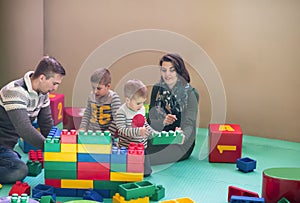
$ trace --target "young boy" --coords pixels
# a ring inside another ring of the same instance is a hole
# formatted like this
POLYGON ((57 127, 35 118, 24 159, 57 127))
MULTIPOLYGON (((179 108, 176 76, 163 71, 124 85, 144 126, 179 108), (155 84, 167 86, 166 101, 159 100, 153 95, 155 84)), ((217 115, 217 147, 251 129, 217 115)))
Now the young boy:
MULTIPOLYGON (((145 118, 145 110, 144 103, 147 98, 147 87, 139 80, 130 80, 125 83, 124 90, 124 94, 126 101, 119 109, 117 112, 116 123, 118 129, 119 137, 119 146, 128 148, 130 142, 143 143, 146 150, 147 146, 147 139, 154 131, 146 121, 145 118), (145 119, 142 121, 134 121, 133 118, 139 114, 143 115, 138 119, 145 119), (135 123, 144 123, 144 125, 137 127, 132 125, 133 121, 135 123)), ((152 171, 151 169, 149 157, 145 155, 144 175, 145 177, 150 175, 152 171)))
POLYGON ((118 94, 110 89, 111 85, 111 75, 109 70, 105 68, 97 68, 91 76, 90 79, 92 90, 88 98, 87 104, 80 126, 79 130, 83 130, 85 131, 90 130, 95 131, 99 130, 103 131, 107 130, 110 131, 113 137, 116 136, 117 131, 115 122, 116 116, 117 111, 121 105, 120 98, 118 94))

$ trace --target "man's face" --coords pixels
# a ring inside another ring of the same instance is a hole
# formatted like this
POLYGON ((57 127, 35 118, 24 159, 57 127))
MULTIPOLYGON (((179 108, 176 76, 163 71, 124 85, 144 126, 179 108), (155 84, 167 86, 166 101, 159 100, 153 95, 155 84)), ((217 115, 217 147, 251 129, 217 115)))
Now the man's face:
POLYGON ((47 94, 47 93, 56 91, 61 83, 64 76, 63 76, 59 74, 54 74, 53 77, 49 77, 47 80, 45 75, 41 75, 40 77, 40 81, 38 91, 39 92, 43 94, 47 94))

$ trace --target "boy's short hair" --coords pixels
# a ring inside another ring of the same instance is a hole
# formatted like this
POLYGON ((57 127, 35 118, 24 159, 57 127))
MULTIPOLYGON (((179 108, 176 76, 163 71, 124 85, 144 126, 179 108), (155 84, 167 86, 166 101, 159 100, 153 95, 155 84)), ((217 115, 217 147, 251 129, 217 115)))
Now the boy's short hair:
POLYGON ((90 78, 90 82, 93 83, 101 84, 106 86, 111 83, 111 75, 109 70, 105 68, 100 68, 96 69, 93 73, 90 78))
POLYGON ((140 97, 147 98, 148 94, 147 88, 140 80, 134 79, 133 80, 129 80, 125 83, 124 88, 124 96, 130 99, 140 97))

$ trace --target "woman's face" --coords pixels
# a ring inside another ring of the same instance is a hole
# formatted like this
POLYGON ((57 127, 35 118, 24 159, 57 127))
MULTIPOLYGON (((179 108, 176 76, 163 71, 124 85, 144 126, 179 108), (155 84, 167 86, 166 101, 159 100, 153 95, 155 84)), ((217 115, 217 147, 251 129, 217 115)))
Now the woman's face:
POLYGON ((175 69, 175 68, 171 62, 164 61, 162 62, 161 71, 161 75, 164 81, 168 86, 171 90, 173 88, 176 83, 178 79, 177 73, 175 69))

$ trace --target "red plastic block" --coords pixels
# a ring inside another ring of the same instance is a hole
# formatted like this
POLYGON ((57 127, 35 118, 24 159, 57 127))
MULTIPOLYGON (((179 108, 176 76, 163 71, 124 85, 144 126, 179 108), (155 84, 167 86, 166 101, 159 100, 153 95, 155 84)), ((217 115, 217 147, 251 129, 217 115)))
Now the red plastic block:
POLYGON ((77 178, 83 180, 109 180, 110 178, 110 163, 106 163, 88 162, 78 162, 77 165, 77 178))
POLYGON ((74 129, 78 129, 80 125, 82 118, 82 117, 84 113, 84 108, 69 107, 65 107, 64 109, 64 113, 63 124, 64 128, 69 130, 74 129))
POLYGON ((138 163, 144 163, 144 147, 143 143, 133 143, 133 142, 129 144, 128 149, 127 160, 127 164, 138 163))
POLYGON ((30 194, 30 187, 27 182, 22 183, 21 181, 16 181, 16 182, 12 187, 9 193, 9 197, 10 196, 15 193, 15 194, 22 195, 24 193, 28 194, 29 196, 30 194))
POLYGON ((242 148, 242 131, 239 125, 235 124, 210 124, 209 127, 209 148, 210 146, 209 162, 217 162, 236 163, 237 159, 241 158, 242 148))
POLYGON ((233 186, 229 186, 228 191, 228 202, 230 202, 231 196, 240 196, 255 197, 259 197, 258 193, 257 193, 247 190, 233 186))
POLYGON ((45 179, 45 185, 52 186, 56 188, 61 188, 61 180, 59 179, 45 179))
POLYGON ((68 131, 67 129, 63 129, 61 132, 61 143, 64 144, 77 144, 77 131, 73 129, 73 130, 68 131))
POLYGON ((131 163, 126 165, 128 166, 127 167, 126 172, 139 173, 144 173, 144 163, 131 163))
POLYGON ((43 154, 42 150, 35 150, 37 151, 33 150, 30 150, 28 153, 28 159, 34 161, 32 162, 37 161, 39 161, 41 164, 43 169, 44 167, 44 161, 43 154))
POLYGON ((63 118, 64 102, 64 95, 62 94, 58 94, 50 93, 49 95, 51 111, 52 117, 54 121, 54 125, 56 125, 62 122, 63 122, 63 118))

